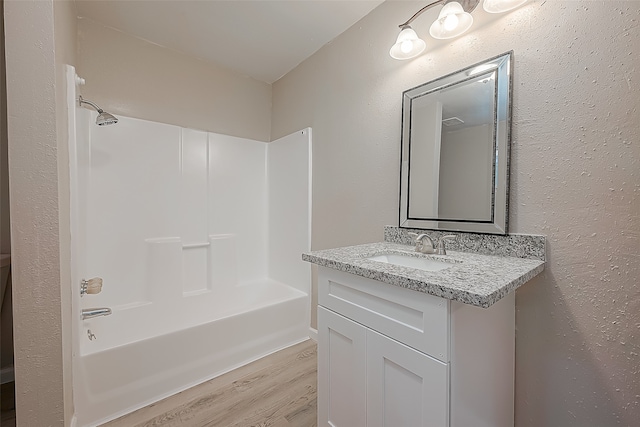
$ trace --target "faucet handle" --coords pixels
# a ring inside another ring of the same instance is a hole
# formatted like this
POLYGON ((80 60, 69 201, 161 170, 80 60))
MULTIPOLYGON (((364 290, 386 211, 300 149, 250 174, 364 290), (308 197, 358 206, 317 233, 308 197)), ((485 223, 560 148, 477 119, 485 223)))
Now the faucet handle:
POLYGON ((86 280, 84 278, 81 282, 81 297, 85 294, 96 294, 101 292, 103 283, 103 278, 98 277, 86 280))
POLYGON ((414 249, 418 252, 431 254, 435 252, 435 245, 432 239, 428 234, 424 233, 420 234, 412 233, 408 233, 411 237, 415 237, 416 248, 414 249))
POLYGON ((415 247, 415 251, 417 252, 421 252, 422 247, 423 243, 420 238, 420 235, 416 233, 412 232, 408 232, 408 235, 414 239, 415 247))
POLYGON ((446 255, 446 252, 445 241, 449 240, 450 241, 454 241, 458 238, 457 237, 456 235, 446 235, 441 237, 438 241, 437 248, 437 254, 440 255, 446 255))

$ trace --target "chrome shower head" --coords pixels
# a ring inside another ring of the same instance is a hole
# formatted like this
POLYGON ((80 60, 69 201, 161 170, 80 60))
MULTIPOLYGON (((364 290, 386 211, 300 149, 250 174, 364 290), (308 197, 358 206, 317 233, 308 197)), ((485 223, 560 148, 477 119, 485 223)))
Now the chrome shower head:
POLYGON ((93 107, 98 113, 96 120, 96 125, 102 126, 114 124, 118 123, 118 118, 107 112, 103 110, 93 102, 83 99, 82 96, 79 96, 79 105, 87 104, 93 107))
POLYGON ((114 124, 118 123, 118 118, 117 118, 111 114, 103 111, 102 113, 99 113, 96 119, 96 124, 100 126, 102 126, 114 124))

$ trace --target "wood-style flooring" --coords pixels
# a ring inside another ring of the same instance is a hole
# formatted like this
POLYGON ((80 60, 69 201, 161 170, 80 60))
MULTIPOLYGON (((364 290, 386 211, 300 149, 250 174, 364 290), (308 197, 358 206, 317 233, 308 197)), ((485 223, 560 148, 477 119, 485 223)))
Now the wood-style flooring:
POLYGON ((193 426, 201 427, 316 427, 317 350, 315 341, 309 340, 280 351, 247 365, 105 424, 101 427, 193 426))

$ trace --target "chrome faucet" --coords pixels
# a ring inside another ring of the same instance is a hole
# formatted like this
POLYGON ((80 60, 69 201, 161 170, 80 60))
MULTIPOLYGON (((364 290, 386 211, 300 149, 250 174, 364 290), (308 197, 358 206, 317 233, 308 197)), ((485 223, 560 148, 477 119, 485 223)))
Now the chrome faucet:
POLYGON ((91 308, 87 309, 82 309, 81 314, 83 320, 101 316, 104 316, 112 314, 112 310, 109 308, 91 308))
POLYGON ((415 251, 426 254, 431 254, 446 255, 445 240, 453 240, 457 237, 454 235, 446 235, 441 237, 438 241, 437 245, 435 244, 433 239, 427 234, 420 234, 409 232, 410 236, 415 238, 415 251))
POLYGON ((419 234, 410 232, 409 235, 415 238, 415 251, 426 254, 431 254, 435 253, 435 247, 433 239, 428 235, 423 233, 419 234))
POLYGON ((452 241, 456 239, 456 235, 445 235, 440 238, 438 242, 437 249, 437 254, 440 255, 446 255, 446 251, 445 242, 446 240, 450 240, 452 241))

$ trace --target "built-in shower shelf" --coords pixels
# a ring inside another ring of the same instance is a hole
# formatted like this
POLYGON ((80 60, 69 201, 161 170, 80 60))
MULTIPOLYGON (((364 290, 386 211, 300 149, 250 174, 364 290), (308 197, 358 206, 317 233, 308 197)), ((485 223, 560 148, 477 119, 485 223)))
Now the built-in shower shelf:
POLYGON ((184 249, 189 249, 198 248, 209 247, 211 243, 207 242, 202 242, 204 243, 197 243, 183 244, 182 247, 184 249))

